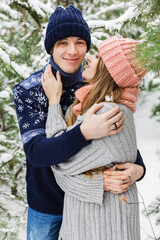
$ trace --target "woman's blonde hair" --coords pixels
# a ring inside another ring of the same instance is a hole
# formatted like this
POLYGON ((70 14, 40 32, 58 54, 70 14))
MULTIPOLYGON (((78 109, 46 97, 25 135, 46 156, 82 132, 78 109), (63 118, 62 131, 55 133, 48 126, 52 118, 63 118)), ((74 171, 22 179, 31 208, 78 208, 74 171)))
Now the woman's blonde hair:
MULTIPOLYGON (((103 102, 105 101, 105 96, 108 95, 111 97, 113 102, 119 102, 117 101, 121 98, 122 92, 122 88, 119 87, 113 79, 107 69, 101 57, 100 57, 97 65, 97 69, 96 73, 94 77, 88 81, 86 81, 86 84, 91 84, 94 86, 85 98, 83 102, 87 99, 87 103, 84 105, 82 102, 82 109, 81 114, 84 114, 93 104, 103 102)), ((76 99, 74 100, 73 106, 67 121, 67 125, 70 126, 74 124, 76 120, 76 117, 73 112, 73 107, 80 102, 76 99)), ((103 171, 106 170, 106 166, 103 166, 98 168, 87 171, 85 173, 88 177, 92 178, 93 175, 103 171)))
MULTIPOLYGON (((97 70, 95 76, 91 79, 87 81, 86 80, 86 84, 91 84, 94 86, 85 98, 83 102, 87 99, 87 103, 84 105, 82 102, 82 109, 81 114, 84 114, 93 104, 103 102, 105 101, 105 96, 108 95, 111 97, 113 102, 118 102, 118 101, 121 97, 122 92, 122 88, 119 87, 113 79, 107 69, 101 57, 99 57, 99 60, 97 66, 97 70)), ((76 120, 76 118, 72 110, 75 105, 79 103, 80 102, 76 99, 75 98, 72 109, 68 118, 67 121, 68 126, 70 126, 74 124, 76 120)))

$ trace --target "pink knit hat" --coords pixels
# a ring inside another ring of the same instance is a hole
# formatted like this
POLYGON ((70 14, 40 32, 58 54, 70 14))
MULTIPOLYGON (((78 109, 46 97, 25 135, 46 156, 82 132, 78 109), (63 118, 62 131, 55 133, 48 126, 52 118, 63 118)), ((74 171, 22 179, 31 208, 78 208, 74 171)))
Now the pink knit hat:
POLYGON ((119 87, 124 88, 123 92, 122 97, 119 102, 120 103, 124 104, 131 108, 134 113, 135 109, 135 105, 134 104, 137 100, 137 96, 139 91, 139 87, 141 82, 142 77, 145 75, 146 71, 147 70, 143 69, 137 62, 136 63, 135 56, 136 58, 135 47, 140 42, 133 39, 126 38, 120 39, 119 40, 117 36, 113 36, 102 42, 98 45, 99 53, 107 68, 112 77, 119 87))

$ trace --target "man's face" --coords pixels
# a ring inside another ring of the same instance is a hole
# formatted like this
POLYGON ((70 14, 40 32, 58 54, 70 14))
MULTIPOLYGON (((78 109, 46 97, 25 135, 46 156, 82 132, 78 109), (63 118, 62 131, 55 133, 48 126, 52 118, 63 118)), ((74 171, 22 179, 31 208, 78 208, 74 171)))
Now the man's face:
POLYGON ((86 41, 78 37, 67 37, 67 38, 57 41, 54 46, 52 54, 54 61, 64 72, 69 73, 75 73, 78 69, 83 61, 87 50, 87 46, 86 41))

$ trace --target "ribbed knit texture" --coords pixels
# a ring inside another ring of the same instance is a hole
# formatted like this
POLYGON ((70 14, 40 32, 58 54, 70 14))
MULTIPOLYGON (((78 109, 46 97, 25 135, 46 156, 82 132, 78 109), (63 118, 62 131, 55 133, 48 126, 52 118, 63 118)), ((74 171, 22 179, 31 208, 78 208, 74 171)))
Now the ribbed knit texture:
POLYGON ((48 54, 49 53, 51 49, 57 41, 72 36, 79 37, 85 40, 87 45, 87 51, 89 51, 91 43, 91 39, 89 29, 89 27, 87 23, 84 19, 80 10, 71 5, 64 9, 63 7, 59 6, 55 9, 55 11, 51 14, 46 31, 45 43, 45 47, 48 54))
POLYGON ((136 45, 140 42, 135 40, 127 38, 123 39, 118 39, 118 37, 114 36, 104 41, 98 45, 98 49, 101 56, 107 68, 117 85, 121 87, 132 87, 139 86, 140 84, 141 77, 143 76, 145 72, 140 69, 142 73, 138 76, 136 72, 141 73, 138 69, 138 65, 132 65, 129 61, 135 57, 134 51, 136 46, 136 45))
MULTIPOLYGON (((81 190, 89 180, 87 176, 83 174, 86 171, 104 165, 109 167, 114 163, 135 162, 137 154, 136 135, 132 111, 127 107, 123 105, 119 105, 124 114, 125 120, 123 129, 120 133, 97 140, 92 140, 91 144, 84 148, 67 162, 52 167, 56 180, 59 185, 65 192, 63 216, 63 220, 60 232, 60 237, 64 240, 140 240, 139 214, 139 210, 137 192, 135 184, 131 185, 129 189, 125 194, 129 202, 134 204, 126 204, 120 200, 120 195, 115 195, 108 192, 103 192, 103 183, 102 174, 94 175, 92 179, 92 188, 97 190, 92 192, 93 198, 90 196, 91 190, 87 190, 81 194, 81 190), (101 182, 101 189, 97 188, 97 182, 101 182), (72 192, 68 190, 68 186, 72 185, 72 192)), ((48 137, 57 136, 65 130, 69 130, 73 127, 83 121, 85 114, 78 117, 76 123, 71 127, 67 128, 62 116, 59 104, 54 104, 49 107, 49 112, 46 125, 46 133, 48 137)), ((104 103, 104 107, 98 111, 98 114, 104 113, 117 105, 114 103, 104 103)))
POLYGON ((135 111, 135 103, 137 100, 137 96, 139 92, 139 85, 140 87, 142 77, 145 75, 146 71, 136 60, 136 46, 140 42, 133 39, 127 38, 119 39, 116 35, 105 40, 101 43, 98 45, 98 49, 101 57, 102 57, 103 61, 112 77, 119 87, 123 88, 123 93, 119 102, 120 103, 130 107, 131 108, 134 113, 135 111))

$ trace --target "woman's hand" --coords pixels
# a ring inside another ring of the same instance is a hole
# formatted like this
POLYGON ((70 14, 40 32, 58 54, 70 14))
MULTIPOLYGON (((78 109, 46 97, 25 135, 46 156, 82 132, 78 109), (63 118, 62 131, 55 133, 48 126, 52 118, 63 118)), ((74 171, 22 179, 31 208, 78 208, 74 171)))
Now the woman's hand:
POLYGON ((56 79, 54 76, 51 69, 51 65, 49 64, 46 68, 44 74, 42 74, 41 81, 43 89, 49 101, 49 105, 60 102, 60 100, 62 93, 62 86, 61 77, 59 71, 56 74, 56 79))
POLYGON ((132 184, 142 176, 144 170, 142 166, 132 163, 126 163, 122 164, 116 164, 114 168, 112 168, 108 169, 103 172, 104 185, 104 189, 105 191, 109 191, 113 193, 118 194, 122 193, 128 190, 131 184, 132 184))

